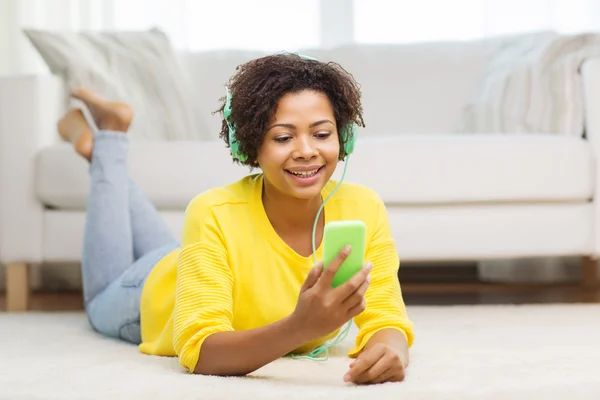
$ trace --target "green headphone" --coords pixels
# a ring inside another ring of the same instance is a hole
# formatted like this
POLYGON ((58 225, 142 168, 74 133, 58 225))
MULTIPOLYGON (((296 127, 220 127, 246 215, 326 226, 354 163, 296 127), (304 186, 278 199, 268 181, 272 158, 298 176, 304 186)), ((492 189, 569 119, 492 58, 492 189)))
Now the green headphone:
MULTIPOLYGON (((247 160, 248 156, 240 151, 239 147, 239 143, 235 137, 235 127, 228 121, 232 111, 231 106, 231 94, 227 88, 226 103, 223 112, 225 120, 228 126, 229 134, 229 143, 233 159, 234 158, 243 162, 247 160)), ((355 144, 357 129, 358 127, 356 123, 352 123, 342 127, 341 132, 340 131, 344 144, 344 149, 347 155, 353 152, 355 144), (351 136, 347 140, 349 133, 351 136)), ((311 57, 303 55, 299 55, 300 58, 308 60, 318 61, 311 57)))

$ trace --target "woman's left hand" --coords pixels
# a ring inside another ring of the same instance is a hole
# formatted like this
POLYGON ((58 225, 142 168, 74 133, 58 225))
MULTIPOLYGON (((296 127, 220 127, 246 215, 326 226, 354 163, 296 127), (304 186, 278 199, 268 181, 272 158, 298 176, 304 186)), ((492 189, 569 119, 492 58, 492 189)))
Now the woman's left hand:
POLYGON ((399 382, 404 380, 405 376, 405 365, 399 352, 386 344, 382 343, 378 343, 363 351, 350 365, 350 369, 344 377, 344 381, 359 384, 374 384, 388 382, 399 382))

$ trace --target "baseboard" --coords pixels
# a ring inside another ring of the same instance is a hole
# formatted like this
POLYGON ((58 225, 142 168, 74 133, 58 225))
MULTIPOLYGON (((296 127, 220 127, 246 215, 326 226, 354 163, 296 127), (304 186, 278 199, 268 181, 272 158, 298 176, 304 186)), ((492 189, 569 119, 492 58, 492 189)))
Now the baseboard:
MULTIPOLYGON (((476 283, 480 282, 515 283, 536 282, 540 283, 561 282, 576 282, 579 278, 578 260, 574 258, 566 258, 564 259, 554 259, 546 262, 542 259, 523 260, 517 261, 518 269, 513 265, 505 265, 505 262, 498 262, 498 267, 501 271, 490 279, 482 276, 479 264, 475 262, 439 262, 435 263, 427 262, 403 262, 398 273, 401 283, 476 283)), ((42 266, 32 264, 31 271, 31 284, 32 290, 66 291, 81 290, 81 270, 79 264, 66 264, 55 263, 42 266)), ((0 290, 5 290, 5 278, 4 267, 0 265, 0 290)))
POLYGON ((406 263, 401 265, 398 275, 401 283, 474 283, 479 282, 477 263, 406 263))

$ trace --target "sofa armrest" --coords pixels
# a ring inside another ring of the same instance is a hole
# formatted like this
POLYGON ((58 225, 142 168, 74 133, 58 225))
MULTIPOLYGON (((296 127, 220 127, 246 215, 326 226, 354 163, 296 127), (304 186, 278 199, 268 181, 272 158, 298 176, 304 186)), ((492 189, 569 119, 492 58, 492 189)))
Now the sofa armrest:
POLYGON ((66 106, 65 91, 61 80, 54 76, 0 76, 0 257, 0 263, 4 264, 24 262, 33 263, 42 262, 43 207, 36 197, 35 182, 35 159, 39 149, 57 140, 56 125, 59 117, 66 106))
POLYGON ((590 143, 594 154, 595 162, 595 188, 593 200, 594 202, 594 229, 593 246, 594 250, 592 256, 596 259, 600 257, 600 111, 600 57, 595 57, 586 60, 583 64, 581 70, 583 89, 585 120, 585 134, 587 139, 590 143))

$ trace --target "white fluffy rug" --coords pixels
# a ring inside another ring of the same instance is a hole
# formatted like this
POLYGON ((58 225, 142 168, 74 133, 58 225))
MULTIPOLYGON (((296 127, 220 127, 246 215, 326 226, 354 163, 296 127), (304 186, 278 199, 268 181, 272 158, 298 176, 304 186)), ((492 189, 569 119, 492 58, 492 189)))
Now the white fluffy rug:
POLYGON ((89 329, 85 316, 81 313, 54 313, 0 314, 0 399, 255 399, 378 399, 534 399, 600 399, 600 305, 539 305, 534 306, 499 306, 409 307, 409 312, 416 325, 416 340, 411 352, 411 363, 406 381, 373 386, 356 386, 344 383, 342 378, 350 361, 342 353, 350 345, 353 335, 336 351, 339 355, 324 363, 281 359, 244 378, 229 378, 196 376, 185 373, 174 358, 151 357, 140 354, 135 346, 100 337, 89 329))

